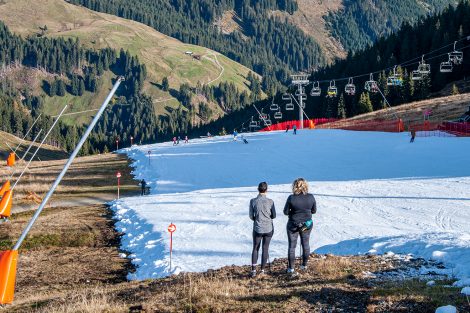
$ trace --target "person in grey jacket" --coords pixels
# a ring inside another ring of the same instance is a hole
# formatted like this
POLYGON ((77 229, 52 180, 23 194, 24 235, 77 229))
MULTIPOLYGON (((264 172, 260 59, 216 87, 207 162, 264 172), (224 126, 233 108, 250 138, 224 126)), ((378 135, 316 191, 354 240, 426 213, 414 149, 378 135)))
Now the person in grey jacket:
POLYGON ((252 277, 256 276, 256 267, 258 259, 258 253, 262 242, 262 252, 261 273, 263 273, 267 262, 269 245, 273 235, 274 229, 272 219, 276 218, 276 213, 273 200, 266 197, 266 194, 268 186, 266 182, 261 182, 258 186, 259 193, 257 197, 250 200, 249 215, 250 219, 253 220, 253 239, 252 262, 252 270, 251 275, 252 277))

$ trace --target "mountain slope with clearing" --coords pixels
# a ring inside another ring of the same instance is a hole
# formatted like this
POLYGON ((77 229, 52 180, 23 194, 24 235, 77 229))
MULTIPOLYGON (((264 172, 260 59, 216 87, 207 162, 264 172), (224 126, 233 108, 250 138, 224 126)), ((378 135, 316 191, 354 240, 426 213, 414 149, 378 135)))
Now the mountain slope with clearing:
POLYGON ((156 112, 164 115, 167 111, 166 107, 177 107, 179 102, 168 92, 164 92, 160 85, 163 77, 168 77, 171 89, 178 90, 180 85, 185 83, 195 87, 198 81, 204 84, 217 84, 221 82, 232 82, 242 91, 249 90, 246 78, 250 70, 243 66, 218 53, 202 47, 183 43, 170 37, 166 36, 143 24, 106 14, 94 12, 83 7, 73 5, 61 0, 21 0, 17 1, 7 0, 0 3, 0 18, 13 32, 26 36, 30 35, 35 36, 41 33, 40 27, 47 26, 46 36, 54 37, 77 38, 87 47, 99 49, 107 47, 128 50, 147 66, 148 76, 143 92, 154 97, 156 112))

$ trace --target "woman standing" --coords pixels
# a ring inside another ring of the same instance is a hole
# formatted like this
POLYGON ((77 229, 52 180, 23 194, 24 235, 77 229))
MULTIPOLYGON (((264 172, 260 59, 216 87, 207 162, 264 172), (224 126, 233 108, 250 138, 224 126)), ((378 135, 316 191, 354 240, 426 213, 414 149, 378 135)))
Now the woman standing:
POLYGON ((316 213, 316 202, 314 196, 308 192, 308 184, 306 180, 302 178, 297 178, 292 185, 292 190, 293 194, 288 197, 284 209, 284 214, 289 216, 287 225, 288 247, 288 267, 287 272, 291 274, 295 273, 294 267, 295 263, 295 251, 299 234, 303 251, 303 261, 300 270, 306 270, 310 251, 309 240, 313 224, 312 215, 316 213))
POLYGON ((261 182, 258 187, 259 195, 250 201, 249 214, 250 219, 253 220, 253 238, 252 263, 252 268, 251 275, 252 277, 256 276, 256 268, 260 246, 262 241, 262 253, 261 274, 263 274, 267 262, 268 256, 269 245, 272 238, 274 229, 272 219, 276 218, 276 213, 273 200, 266 197, 267 189, 268 187, 266 182, 261 182))

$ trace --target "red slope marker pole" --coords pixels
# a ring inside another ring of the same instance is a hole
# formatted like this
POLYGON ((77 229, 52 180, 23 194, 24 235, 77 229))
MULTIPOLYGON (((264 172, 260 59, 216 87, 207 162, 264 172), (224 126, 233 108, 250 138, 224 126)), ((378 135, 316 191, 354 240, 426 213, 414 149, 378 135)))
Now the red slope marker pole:
POLYGON ((176 224, 175 226, 172 222, 168 227, 168 231, 170 234, 170 273, 172 270, 172 238, 173 232, 177 231, 176 230, 176 224))

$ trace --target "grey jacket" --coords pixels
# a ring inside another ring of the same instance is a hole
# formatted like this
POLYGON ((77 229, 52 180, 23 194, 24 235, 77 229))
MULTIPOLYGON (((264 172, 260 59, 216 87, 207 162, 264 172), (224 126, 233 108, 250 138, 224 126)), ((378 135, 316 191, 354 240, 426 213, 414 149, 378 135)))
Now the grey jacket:
POLYGON ((249 215, 250 219, 254 221, 253 231, 260 234, 270 233, 273 229, 273 224, 272 219, 276 218, 276 213, 274 204, 273 200, 268 198, 264 195, 259 194, 256 198, 250 200, 249 215))

